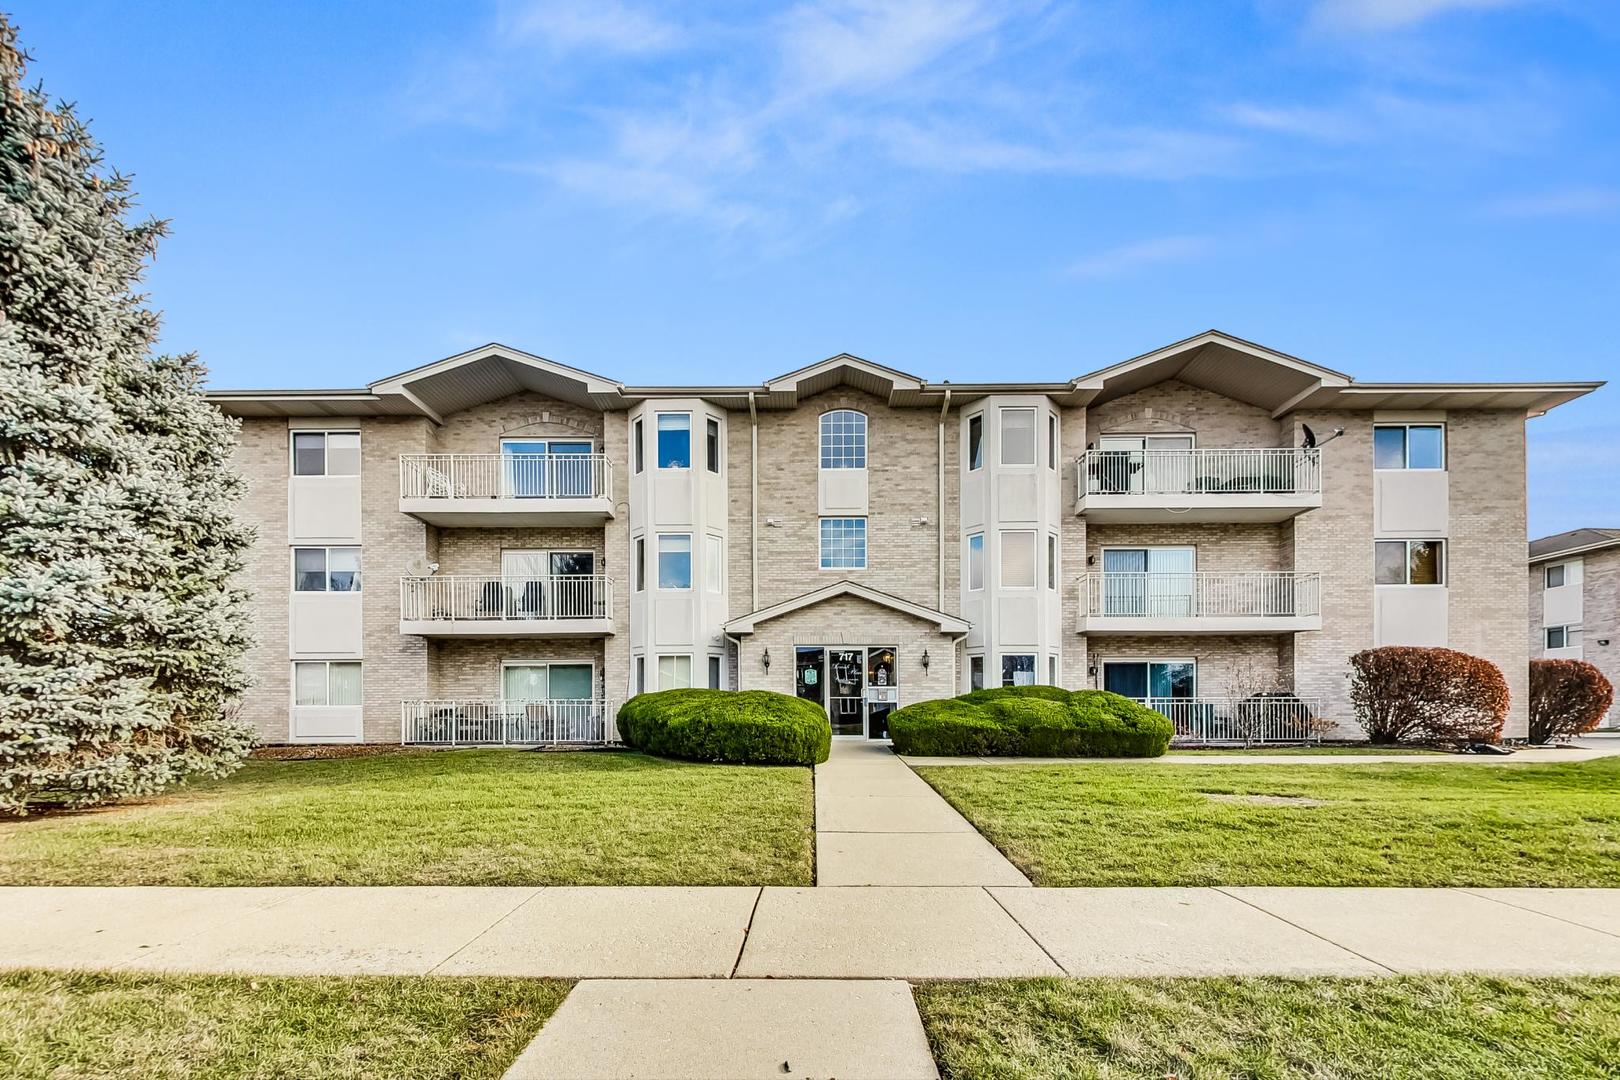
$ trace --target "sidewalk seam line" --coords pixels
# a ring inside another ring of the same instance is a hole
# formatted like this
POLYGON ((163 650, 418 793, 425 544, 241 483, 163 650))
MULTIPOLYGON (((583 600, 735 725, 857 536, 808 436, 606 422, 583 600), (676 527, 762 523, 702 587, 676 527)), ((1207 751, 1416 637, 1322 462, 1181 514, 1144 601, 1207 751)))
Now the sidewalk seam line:
POLYGON ((1481 891, 1482 887, 1457 887, 1455 891, 1490 901, 1506 907, 1545 917, 1569 925, 1620 939, 1620 933, 1578 922, 1568 918, 1510 902, 1504 899, 1488 895, 1481 891))
POLYGON ((426 971, 423 975, 431 975, 464 951, 537 897, 545 890, 543 886, 532 886, 530 893, 511 908, 495 919, 491 923, 426 971))
POLYGON ((756 894, 733 965, 727 978, 735 979, 748 941, 751 935, 752 924, 757 913, 758 907, 762 898, 764 886, 758 886, 756 890, 756 894))
POLYGON ((1229 891, 1233 886, 1209 886, 1212 890, 1248 906, 1252 909, 1357 957, 1392 975, 1402 974, 1398 970, 1380 962, 1360 952, 1282 916, 1229 891))
POLYGON ((1072 974, 1020 920, 1000 900, 989 886, 980 886, 983 890, 1009 917, 1020 930, 1032 941, 1063 975, 1072 976, 1072 974))

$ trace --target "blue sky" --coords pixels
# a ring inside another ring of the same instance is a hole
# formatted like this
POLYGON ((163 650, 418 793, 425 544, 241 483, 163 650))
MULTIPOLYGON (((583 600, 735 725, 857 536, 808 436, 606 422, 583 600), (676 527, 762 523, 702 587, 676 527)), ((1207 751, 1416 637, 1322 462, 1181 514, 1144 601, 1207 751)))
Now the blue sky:
MULTIPOLYGON (((199 350, 220 386, 352 386, 494 339, 631 382, 753 381, 844 350, 932 378, 1067 378, 1214 326, 1367 379, 1605 378, 1620 374, 1608 337, 1620 292, 1620 5, 1602 0, 1074 0, 659 4, 627 0, 229 4, 14 0, 8 5, 49 91, 79 102, 115 166, 134 175, 145 209, 174 223, 148 281, 170 348, 199 350)), ((1531 423, 1531 533, 1620 523, 1617 386, 1531 423)))

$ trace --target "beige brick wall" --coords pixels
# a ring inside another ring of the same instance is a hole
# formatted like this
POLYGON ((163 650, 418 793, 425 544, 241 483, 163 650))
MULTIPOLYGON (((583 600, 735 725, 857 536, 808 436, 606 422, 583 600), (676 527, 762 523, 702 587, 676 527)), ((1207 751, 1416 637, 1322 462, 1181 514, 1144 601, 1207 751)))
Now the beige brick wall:
POLYGON ((1280 643, 1287 635, 1095 635, 1089 639, 1089 661, 1097 666, 1097 680, 1082 685, 1102 686, 1102 665, 1109 660, 1191 659, 1197 662, 1197 696, 1214 698, 1241 697, 1261 690, 1292 689, 1292 673, 1280 660, 1280 643), (1251 677, 1264 685, 1245 685, 1251 677))
POLYGON ((1093 441, 1100 435, 1114 432, 1195 431, 1197 446, 1205 448, 1239 448, 1289 445, 1281 440, 1281 429, 1265 410, 1171 379, 1089 409, 1088 428, 1093 441))
MULTIPOLYGON (((759 604, 762 608, 841 580, 855 581, 932 608, 939 608, 938 411, 925 409, 892 409, 881 399, 842 387, 804 400, 797 409, 759 412, 759 604), (843 407, 868 414, 868 569, 824 571, 819 568, 819 424, 822 413, 843 407), (766 517, 778 519, 780 527, 766 527, 766 517)), ((734 618, 751 610, 751 581, 748 564, 750 475, 748 414, 730 415, 730 612, 734 618)), ((955 494, 956 419, 954 413, 946 422, 947 545, 945 610, 954 613, 959 593, 954 537, 959 509, 955 494)))
POLYGON ((1452 648, 1485 658, 1498 665, 1507 679, 1513 699, 1504 733, 1505 738, 1522 738, 1527 734, 1528 652, 1522 622, 1528 599, 1525 575, 1520 571, 1527 534, 1525 427, 1522 415, 1497 411, 1452 411, 1447 418, 1451 542, 1448 560, 1449 643, 1452 648))
POLYGON ((1096 560, 1084 569, 1101 572, 1103 565, 1102 548, 1128 546, 1193 546, 1196 550, 1196 569, 1200 572, 1245 571, 1276 571, 1282 569, 1281 532, 1276 524, 1236 523, 1191 523, 1187 524, 1099 524, 1087 528, 1086 556, 1096 560))
POLYGON ((497 575, 501 572, 502 552, 508 550, 561 550, 594 552, 597 566, 603 565, 608 529, 601 527, 571 527, 563 528, 436 528, 439 569, 438 573, 444 575, 497 575))
POLYGON ((434 698, 500 698, 502 693, 501 668, 504 663, 592 663, 595 667, 596 691, 599 697, 605 694, 605 656, 603 639, 565 639, 561 640, 519 639, 441 640, 431 642, 428 653, 430 696, 434 698))
POLYGON ((400 737, 400 701, 429 697, 425 639, 399 633, 400 603, 399 580, 412 560, 427 554, 429 526, 398 511, 400 454, 427 452, 433 427, 425 418, 367 419, 361 426, 362 466, 362 543, 364 646, 364 739, 369 742, 397 742, 400 737))
POLYGON ((289 438, 285 419, 243 418, 234 460, 248 487, 239 512, 255 529, 256 539, 247 556, 243 578, 254 599, 252 607, 254 641, 245 663, 253 684, 242 702, 242 718, 254 727, 262 741, 269 743, 285 742, 288 736, 291 668, 289 658, 289 606, 291 578, 288 530, 289 438))

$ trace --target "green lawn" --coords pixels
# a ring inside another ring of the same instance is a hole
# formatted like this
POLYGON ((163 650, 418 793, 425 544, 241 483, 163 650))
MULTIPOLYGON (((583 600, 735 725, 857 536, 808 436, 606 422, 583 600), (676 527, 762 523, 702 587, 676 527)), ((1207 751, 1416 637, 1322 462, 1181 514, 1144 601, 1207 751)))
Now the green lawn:
POLYGON ((0 1075, 24 1080, 90 1077, 123 1080, 229 1080, 332 1077, 425 1080, 499 1078, 568 993, 567 982, 519 979, 330 977, 312 978, 124 975, 23 972, 0 974, 0 1075))
POLYGON ((1230 747, 1170 748, 1170 756, 1191 755, 1250 755, 1319 756, 1364 755, 1371 754, 1401 756, 1444 756, 1446 751, 1425 748, 1403 747, 1376 747, 1368 745, 1353 745, 1349 746, 1328 746, 1230 747))
POLYGON ((1299 885, 1440 886, 1620 886, 1620 758, 1575 764, 1545 765, 1384 764, 1378 765, 1113 765, 925 767, 917 771, 1040 886, 1299 885), (1322 805, 1272 804, 1212 799, 1209 795, 1294 796, 1320 801, 1322 805))
POLYGON ((0 884, 105 885, 632 885, 813 884, 813 804, 810 769, 677 763, 633 753, 535 753, 488 750, 305 761, 251 761, 236 775, 136 805, 0 822, 0 884))
POLYGON ((1508 979, 1481 977, 1405 977, 1381 979, 1020 980, 924 983, 914 993, 945 1080, 1047 1080, 1089 1078, 1100 1080, 1284 1080, 1419 1080, 1486 1080, 1577 1080, 1613 1077, 1620 1058, 1620 979, 1508 979))

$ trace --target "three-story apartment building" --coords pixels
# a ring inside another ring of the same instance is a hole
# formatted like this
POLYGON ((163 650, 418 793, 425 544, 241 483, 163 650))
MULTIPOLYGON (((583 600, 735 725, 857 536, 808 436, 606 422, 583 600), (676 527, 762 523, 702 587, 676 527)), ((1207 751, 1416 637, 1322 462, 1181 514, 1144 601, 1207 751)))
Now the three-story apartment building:
MULTIPOLYGON (((1530 654, 1533 658, 1586 660, 1598 668, 1612 683, 1620 687, 1620 528, 1582 528, 1532 541, 1529 546, 1530 566, 1530 654)), ((1620 723, 1620 706, 1612 706, 1603 726, 1613 727, 1620 723)))
POLYGON ((1154 702, 1191 739, 1300 738, 1311 715, 1349 725, 1346 657, 1373 644, 1446 644, 1496 661, 1515 692, 1509 736, 1524 731, 1525 421, 1599 384, 1371 384, 1214 330, 1067 382, 939 384, 844 354, 751 386, 630 386, 493 343, 353 390, 214 391, 208 397, 241 421, 240 464, 251 490, 243 511, 259 529, 249 578, 260 609, 248 714, 266 742, 531 743, 610 740, 616 703, 641 690, 690 686, 775 689, 822 703, 838 736, 881 737, 895 707, 980 686, 1031 683, 1102 687, 1154 702))

